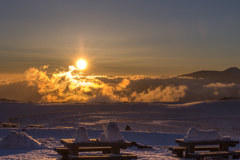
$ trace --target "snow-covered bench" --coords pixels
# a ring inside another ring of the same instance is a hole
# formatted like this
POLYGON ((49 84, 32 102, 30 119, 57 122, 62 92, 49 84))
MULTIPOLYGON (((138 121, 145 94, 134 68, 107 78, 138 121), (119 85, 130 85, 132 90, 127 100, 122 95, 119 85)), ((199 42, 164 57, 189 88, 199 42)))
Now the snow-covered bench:
POLYGON ((108 155, 93 155, 81 156, 73 155, 69 155, 69 160, 126 160, 137 159, 137 156, 136 155, 128 154, 110 154, 108 155))
MULTIPOLYGON (((185 147, 169 147, 169 150, 171 150, 173 154, 177 154, 178 157, 183 158, 183 152, 185 151, 185 147)), ((208 151, 212 152, 215 151, 219 151, 219 147, 217 145, 216 147, 214 146, 215 147, 209 146, 207 147, 195 147, 195 150, 198 151, 208 151)))
POLYGON ((240 151, 217 151, 219 152, 215 152, 199 153, 189 153, 189 157, 188 155, 189 158, 193 158, 201 160, 204 160, 205 157, 221 157, 225 159, 225 158, 228 159, 228 156, 232 156, 232 159, 239 159, 240 157, 240 151))
MULTIPOLYGON (((79 147, 79 152, 87 152, 98 151, 102 151, 102 154, 106 154, 111 153, 111 147, 79 147)), ((62 159, 65 160, 67 160, 69 155, 69 149, 64 147, 55 147, 54 150, 57 151, 59 155, 62 155, 62 159)))

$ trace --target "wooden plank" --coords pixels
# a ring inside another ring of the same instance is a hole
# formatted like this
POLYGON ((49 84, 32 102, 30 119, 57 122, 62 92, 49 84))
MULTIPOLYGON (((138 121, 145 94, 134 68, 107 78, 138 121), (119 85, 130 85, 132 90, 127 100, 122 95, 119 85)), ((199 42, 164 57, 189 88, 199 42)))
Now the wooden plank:
POLYGON ((1 123, 3 127, 14 127, 18 126, 18 124, 10 123, 1 123))
POLYGON ((28 127, 35 127, 42 128, 46 125, 34 125, 30 124, 32 125, 28 125, 28 127))
MULTIPOLYGON (((99 151, 107 151, 111 152, 111 147, 79 147, 79 152, 84 152, 99 151)), ((69 149, 67 148, 54 148, 54 150, 60 153, 69 153, 69 149)))
POLYGON ((231 156, 229 155, 236 156, 240 156, 240 151, 217 151, 219 152, 215 152, 199 153, 190 153, 188 158, 196 158, 198 159, 206 157, 217 157, 221 156, 219 157, 231 156))
POLYGON ((76 146, 87 147, 108 146, 115 147, 119 147, 123 149, 127 149, 125 148, 130 147, 132 146, 131 142, 101 142, 97 140, 99 139, 90 139, 91 142, 85 142, 81 143, 77 142, 73 142, 76 140, 72 139, 61 139, 60 142, 65 145, 63 146, 70 148, 68 147, 76 146))
POLYGON ((234 139, 228 140, 224 140, 208 141, 197 141, 187 142, 182 139, 175 139, 175 142, 179 144, 179 146, 186 147, 184 146, 191 145, 195 145, 193 146, 198 145, 222 145, 220 144, 231 146, 231 147, 235 147, 237 143, 238 145, 239 143, 239 141, 237 140, 232 140, 234 139))
POLYGON ((75 156, 69 155, 69 160, 124 160, 137 159, 137 155, 125 154, 113 154, 109 155, 97 155, 81 156, 75 156))
POLYGON ((74 127, 68 127, 62 126, 58 126, 55 128, 64 129, 74 129, 74 127))
MULTIPOLYGON (((219 151, 219 147, 217 146, 209 146, 205 147, 195 147, 195 150, 198 151, 203 151, 207 150, 214 151, 219 151)), ((185 151, 185 147, 169 147, 169 150, 174 151, 172 152, 179 151, 185 151)))
MULTIPOLYGON (((169 147, 169 150, 171 150, 173 154, 177 154, 178 157, 183 158, 183 152, 185 151, 185 147, 169 147)), ((195 147, 195 151, 204 151, 209 150, 211 152, 215 151, 219 151, 219 147, 217 146, 209 146, 205 147, 195 147)))
MULTIPOLYGON (((78 152, 85 152, 98 151, 102 151, 102 154, 107 154, 112 153, 112 151, 111 147, 87 147, 88 148, 84 147, 85 148, 80 147, 78 150, 78 152)), ((68 148, 62 148, 64 147, 58 148, 55 147, 54 150, 58 152, 59 155, 62 155, 62 160, 68 160, 69 150, 68 148)))

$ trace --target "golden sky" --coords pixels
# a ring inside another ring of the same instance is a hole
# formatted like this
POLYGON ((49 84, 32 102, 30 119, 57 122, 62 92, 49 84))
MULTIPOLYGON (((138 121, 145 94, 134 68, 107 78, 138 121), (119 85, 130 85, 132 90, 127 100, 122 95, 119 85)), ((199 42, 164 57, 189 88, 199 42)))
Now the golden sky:
POLYGON ((25 71, 32 67, 39 67, 45 65, 49 65, 48 72, 51 73, 57 69, 64 68, 68 69, 69 66, 75 65, 77 60, 82 58, 86 60, 88 64, 86 70, 84 70, 84 75, 137 75, 164 76, 179 75, 200 70, 223 70, 233 66, 240 67, 239 63, 240 55, 240 47, 239 43, 240 39, 240 2, 223 0, 215 1, 197 1, 187 0, 183 2, 176 0, 154 1, 133 0, 109 1, 105 0, 101 1, 31 1, 27 0, 19 2, 2 1, 0 7, 0 57, 0 77, 12 82, 22 79, 25 71))

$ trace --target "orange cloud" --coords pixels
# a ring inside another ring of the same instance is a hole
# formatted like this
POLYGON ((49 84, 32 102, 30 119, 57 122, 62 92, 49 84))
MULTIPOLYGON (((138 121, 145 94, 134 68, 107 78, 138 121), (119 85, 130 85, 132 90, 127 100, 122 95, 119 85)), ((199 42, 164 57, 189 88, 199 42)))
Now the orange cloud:
POLYGON ((177 87, 172 86, 168 86, 164 88, 162 87, 158 87, 154 90, 150 90, 149 88, 147 93, 143 92, 139 94, 138 95, 135 91, 132 96, 135 97, 134 101, 137 102, 178 102, 181 97, 182 99, 185 95, 185 90, 187 90, 187 86, 182 85, 177 87))
POLYGON ((239 97, 240 93, 240 84, 225 84, 212 81, 208 79, 197 79, 185 77, 153 77, 140 75, 114 76, 85 76, 77 69, 71 65, 67 71, 56 71, 55 73, 49 74, 44 70, 47 66, 39 68, 30 68, 25 72, 27 81, 30 86, 38 86, 38 93, 42 95, 41 102, 114 102, 186 102, 208 100, 215 100, 224 97, 239 97))

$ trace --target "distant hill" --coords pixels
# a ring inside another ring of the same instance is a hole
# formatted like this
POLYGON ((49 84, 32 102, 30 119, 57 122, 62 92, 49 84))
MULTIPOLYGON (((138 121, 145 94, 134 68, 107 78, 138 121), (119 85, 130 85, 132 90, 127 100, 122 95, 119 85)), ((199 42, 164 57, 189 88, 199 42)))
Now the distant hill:
POLYGON ((219 82, 236 83, 240 83, 240 70, 236 67, 232 67, 223 71, 206 71, 208 70, 199 71, 192 73, 188 74, 180 75, 181 77, 185 77, 202 78, 208 78, 214 81, 219 82))
POLYGON ((14 102, 19 101, 26 102, 30 101, 34 102, 38 102, 41 100, 41 96, 38 92, 38 88, 35 86, 28 86, 28 83, 25 81, 20 81, 22 82, 18 82, 2 85, 0 85, 0 102, 9 101, 14 102))
POLYGON ((19 102, 15 100, 10 100, 5 98, 0 98, 0 102, 19 102))

